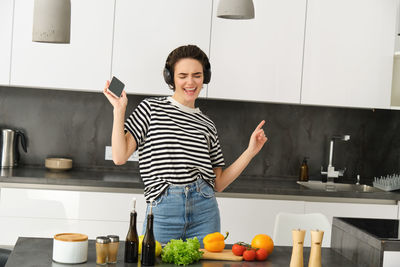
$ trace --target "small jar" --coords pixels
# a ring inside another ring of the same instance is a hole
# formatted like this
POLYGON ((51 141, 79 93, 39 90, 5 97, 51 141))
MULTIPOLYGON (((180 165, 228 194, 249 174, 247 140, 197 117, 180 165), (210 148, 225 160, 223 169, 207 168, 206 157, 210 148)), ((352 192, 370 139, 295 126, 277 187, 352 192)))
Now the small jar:
POLYGON ((115 263, 117 262, 117 258, 119 245, 119 236, 115 235, 108 235, 107 237, 110 239, 108 255, 108 258, 107 263, 115 263))
POLYGON ((103 265, 107 264, 108 253, 109 249, 110 240, 108 237, 102 236, 100 236, 96 238, 96 264, 103 265))

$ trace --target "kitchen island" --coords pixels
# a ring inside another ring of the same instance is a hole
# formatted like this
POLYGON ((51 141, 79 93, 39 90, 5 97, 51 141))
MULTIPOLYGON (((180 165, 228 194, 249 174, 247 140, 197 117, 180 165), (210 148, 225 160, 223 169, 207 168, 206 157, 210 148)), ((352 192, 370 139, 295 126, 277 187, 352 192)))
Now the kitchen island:
MULTIPOLYGON (((49 238, 31 238, 19 237, 14 249, 11 254, 5 267, 10 267, 51 266, 53 267, 72 266, 53 262, 52 259, 53 239, 49 238)), ((238 267, 242 266, 267 267, 274 267, 289 266, 290 263, 292 247, 281 247, 277 246, 274 250, 272 254, 268 257, 266 261, 243 262, 223 261, 202 260, 189 266, 198 267, 205 267, 210 266, 219 267, 238 267)), ((356 265, 352 263, 334 251, 328 248, 324 248, 321 253, 322 257, 322 266, 327 267, 351 267, 356 265)), ((94 240, 89 240, 88 253, 88 262, 81 264, 74 264, 74 266, 96 266, 95 244, 94 240)), ((110 264, 107 266, 140 266, 140 264, 128 264, 123 262, 124 250, 124 242, 120 242, 117 260, 117 264, 110 264)), ((304 248, 304 266, 308 266, 309 248, 304 248)), ((155 266, 175 266, 177 265, 162 263, 159 257, 155 266)))

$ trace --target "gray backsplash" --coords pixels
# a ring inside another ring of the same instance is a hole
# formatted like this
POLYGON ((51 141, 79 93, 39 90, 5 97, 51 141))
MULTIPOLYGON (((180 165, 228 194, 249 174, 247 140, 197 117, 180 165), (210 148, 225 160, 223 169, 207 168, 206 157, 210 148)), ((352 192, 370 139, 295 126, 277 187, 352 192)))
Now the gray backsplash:
MULTIPOLYGON (((309 156, 310 175, 312 179, 320 179, 320 168, 328 166, 329 140, 333 134, 351 134, 351 139, 347 142, 339 142, 335 143, 334 167, 347 168, 344 179, 352 182, 359 173, 363 183, 371 183, 373 177, 398 172, 399 168, 400 138, 400 111, 340 108, 279 104, 199 99, 197 103, 201 110, 213 120, 217 127, 225 159, 227 165, 231 164, 247 146, 249 138, 253 130, 262 119, 266 120, 265 131, 269 140, 261 151, 246 168, 243 174, 263 176, 267 179, 275 177, 297 177, 303 156, 309 156)), ((52 156, 69 157, 73 159, 75 168, 97 167, 127 169, 138 169, 137 162, 129 162, 122 166, 114 166, 113 162, 104 160, 105 146, 111 144, 112 108, 102 93, 6 87, 0 87, 0 128, 7 127, 24 130, 28 139, 28 152, 21 155, 21 165, 44 165, 44 158, 52 156)), ((147 96, 135 95, 128 95, 127 115, 147 96)))

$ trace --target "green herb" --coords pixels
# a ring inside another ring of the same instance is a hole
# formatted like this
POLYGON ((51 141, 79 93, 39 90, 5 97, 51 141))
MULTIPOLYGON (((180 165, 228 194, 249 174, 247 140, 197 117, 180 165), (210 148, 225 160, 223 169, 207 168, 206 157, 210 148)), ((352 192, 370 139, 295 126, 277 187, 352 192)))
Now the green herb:
POLYGON ((177 240, 175 239, 170 240, 167 244, 162 250, 161 257, 163 262, 172 263, 179 265, 183 265, 185 266, 194 262, 197 262, 201 257, 204 252, 199 250, 200 244, 196 236, 192 239, 189 237, 185 243, 182 239, 177 240))

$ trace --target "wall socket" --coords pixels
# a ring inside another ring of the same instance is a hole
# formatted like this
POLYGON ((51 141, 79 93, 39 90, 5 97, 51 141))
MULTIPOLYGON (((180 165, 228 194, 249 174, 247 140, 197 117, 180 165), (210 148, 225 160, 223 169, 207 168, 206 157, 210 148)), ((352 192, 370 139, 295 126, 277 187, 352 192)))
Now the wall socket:
MULTIPOLYGON (((112 151, 111 146, 106 146, 105 149, 105 160, 112 160, 112 151)), ((128 160, 129 161, 138 161, 139 159, 138 154, 138 150, 136 150, 130 157, 128 160)))

